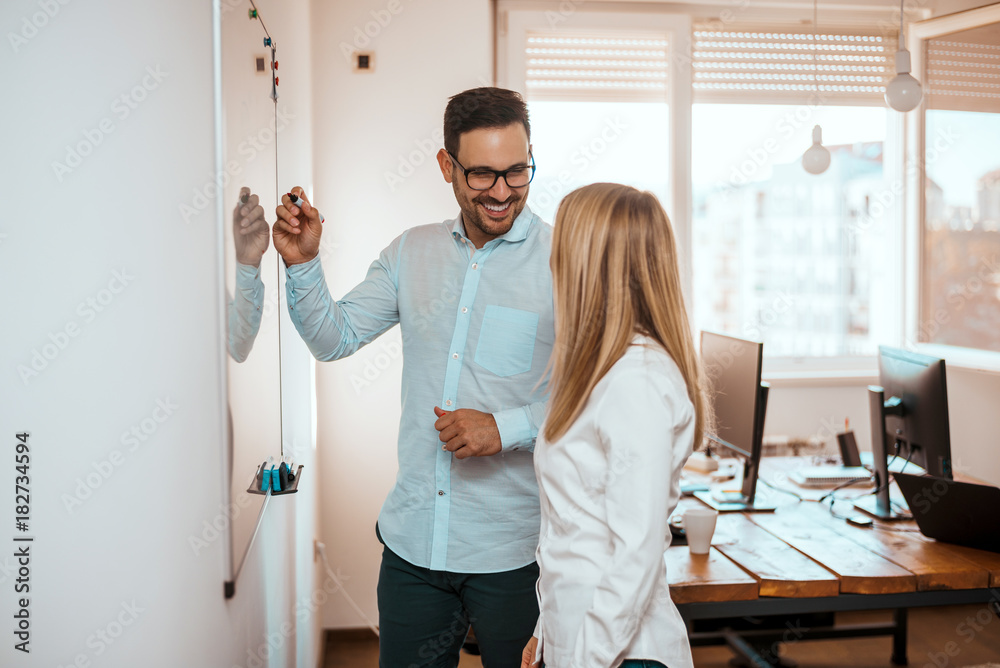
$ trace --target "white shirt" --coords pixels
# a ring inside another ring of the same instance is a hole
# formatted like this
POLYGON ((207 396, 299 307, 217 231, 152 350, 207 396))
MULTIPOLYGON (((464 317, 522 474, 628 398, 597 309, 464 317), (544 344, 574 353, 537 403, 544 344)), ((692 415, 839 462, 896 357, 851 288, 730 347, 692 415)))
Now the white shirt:
POLYGON ((680 470, 693 449, 694 413, 680 369, 660 345, 648 337, 636 336, 624 355, 596 385, 579 418, 557 442, 548 443, 539 430, 534 462, 540 492, 541 528, 537 557, 541 572, 537 586, 540 614, 535 634, 539 639, 537 659, 542 656, 547 668, 616 668, 625 659, 657 660, 671 668, 692 668, 693 664, 685 626, 668 592, 664 553, 670 542, 668 519, 679 499, 680 470))

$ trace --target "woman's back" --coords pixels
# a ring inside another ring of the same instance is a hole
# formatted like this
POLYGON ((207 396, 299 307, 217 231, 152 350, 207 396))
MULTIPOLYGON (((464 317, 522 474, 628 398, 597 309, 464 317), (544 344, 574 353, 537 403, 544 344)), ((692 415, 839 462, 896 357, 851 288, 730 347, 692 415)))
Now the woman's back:
POLYGON ((543 519, 537 558, 543 575, 539 583, 539 596, 550 604, 543 610, 542 637, 546 666, 610 666, 618 658, 638 656, 661 661, 673 668, 690 665, 690 652, 683 624, 668 595, 663 554, 669 543, 668 519, 679 498, 679 470, 693 450, 694 413, 683 376, 674 361, 658 343, 648 337, 637 336, 622 356, 596 385, 579 417, 554 444, 540 437, 534 453, 543 519))

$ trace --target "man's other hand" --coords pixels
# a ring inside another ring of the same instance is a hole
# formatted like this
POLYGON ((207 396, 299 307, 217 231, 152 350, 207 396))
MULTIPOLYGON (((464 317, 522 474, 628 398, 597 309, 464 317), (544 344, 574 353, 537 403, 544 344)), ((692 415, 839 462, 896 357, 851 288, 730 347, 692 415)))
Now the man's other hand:
POLYGON ((438 418, 434 425, 439 432, 439 438, 444 444, 443 449, 451 452, 459 459, 476 456, 490 456, 500 453, 502 449, 501 438, 493 415, 472 409, 459 409, 448 413, 435 405, 434 412, 438 418))

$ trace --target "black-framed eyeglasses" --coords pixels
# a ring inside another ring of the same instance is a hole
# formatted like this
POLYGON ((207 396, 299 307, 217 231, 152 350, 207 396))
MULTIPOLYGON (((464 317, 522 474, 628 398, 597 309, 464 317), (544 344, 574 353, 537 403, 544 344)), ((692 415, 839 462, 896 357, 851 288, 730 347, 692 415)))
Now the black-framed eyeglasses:
POLYGON ((478 191, 490 190, 500 177, 504 178, 506 184, 511 188, 521 188, 527 186, 533 179, 536 168, 532 154, 529 152, 530 165, 518 165, 502 171, 498 171, 479 168, 471 170, 464 168, 454 155, 449 152, 447 153, 464 174, 469 188, 478 191))

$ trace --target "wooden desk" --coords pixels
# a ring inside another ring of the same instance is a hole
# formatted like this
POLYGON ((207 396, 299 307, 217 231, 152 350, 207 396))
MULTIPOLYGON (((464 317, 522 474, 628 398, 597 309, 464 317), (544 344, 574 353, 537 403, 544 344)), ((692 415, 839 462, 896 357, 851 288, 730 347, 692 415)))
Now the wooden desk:
MULTIPOLYGON (((921 535, 912 521, 875 524, 877 528, 858 528, 831 514, 829 506, 796 499, 759 485, 758 490, 780 505, 775 513, 720 514, 709 555, 690 555, 686 546, 671 546, 666 553, 671 596, 686 621, 692 646, 728 644, 751 665, 775 665, 777 651, 761 652, 761 648, 777 648, 784 641, 882 635, 893 636, 892 662, 906 665, 906 610, 911 607, 992 602, 995 611, 1000 610, 1000 554, 936 542, 921 535), (832 624, 832 612, 881 609, 895 611, 892 624, 839 627, 832 624), (740 618, 771 618, 772 624, 741 630, 740 618), (829 624, 814 616, 806 630, 793 621, 807 615, 827 615, 829 624), (697 629, 706 620, 726 620, 708 632, 697 629)), ((786 479, 793 467, 810 464, 793 458, 765 458, 760 476, 776 486, 816 499, 828 490, 801 490, 786 479)), ((857 514, 845 501, 834 506, 838 515, 857 514)), ((696 499, 684 498, 677 512, 690 505, 701 505, 696 499)))

